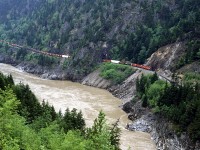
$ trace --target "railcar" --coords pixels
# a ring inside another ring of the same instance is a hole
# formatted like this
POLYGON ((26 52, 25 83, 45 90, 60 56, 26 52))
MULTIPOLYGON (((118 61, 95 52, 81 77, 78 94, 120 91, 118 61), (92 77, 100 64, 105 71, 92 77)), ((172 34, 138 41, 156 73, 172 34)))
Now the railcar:
POLYGON ((149 66, 139 64, 128 62, 130 61, 123 61, 113 60, 103 59, 103 62, 109 62, 117 64, 122 64, 129 65, 134 67, 141 68, 147 70, 151 70, 151 67, 149 66))
POLYGON ((141 68, 147 70, 151 70, 151 67, 149 66, 142 65, 134 63, 132 63, 131 66, 141 68))

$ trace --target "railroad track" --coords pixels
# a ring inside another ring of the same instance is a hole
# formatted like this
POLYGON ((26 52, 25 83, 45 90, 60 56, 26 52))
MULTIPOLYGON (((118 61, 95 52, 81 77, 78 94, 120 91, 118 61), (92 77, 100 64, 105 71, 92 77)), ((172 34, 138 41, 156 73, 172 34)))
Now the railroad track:
POLYGON ((11 43, 4 40, 0 40, 0 43, 4 43, 11 47, 17 48, 21 49, 22 48, 28 49, 27 50, 32 52, 41 54, 50 56, 55 57, 66 58, 70 58, 70 55, 66 54, 68 55, 60 54, 58 54, 46 52, 42 51, 32 48, 26 46, 22 46, 17 44, 11 43))
POLYGON ((129 62, 122 62, 118 60, 112 60, 104 59, 103 62, 106 62, 116 64, 121 64, 128 65, 133 67, 138 68, 142 70, 144 71, 142 72, 149 71, 147 72, 154 74, 152 73, 157 73, 157 74, 159 78, 171 83, 174 83, 174 81, 173 81, 157 72, 158 71, 152 70, 150 66, 143 65, 129 62))

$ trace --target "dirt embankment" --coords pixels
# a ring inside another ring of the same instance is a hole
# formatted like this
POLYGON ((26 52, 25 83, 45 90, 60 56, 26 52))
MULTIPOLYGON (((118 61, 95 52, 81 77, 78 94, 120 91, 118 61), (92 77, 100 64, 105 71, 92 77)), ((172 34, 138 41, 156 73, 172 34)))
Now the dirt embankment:
POLYGON ((171 70, 175 69, 176 66, 180 58, 185 54, 186 48, 186 42, 178 42, 176 43, 170 44, 160 48, 156 52, 152 54, 150 58, 147 59, 146 65, 150 66, 155 70, 159 69, 166 70, 171 70))
POLYGON ((93 72, 88 75, 82 80, 82 84, 95 87, 99 88, 106 89, 110 86, 111 86, 111 81, 104 79, 98 74, 100 74, 100 70, 97 70, 93 72))
POLYGON ((124 104, 127 102, 131 101, 136 93, 136 79, 138 78, 143 74, 153 73, 152 71, 142 70, 138 69, 135 73, 130 76, 124 81, 121 84, 115 85, 112 84, 111 81, 104 79, 99 75, 101 71, 97 70, 91 73, 83 79, 81 83, 85 85, 92 86, 105 89, 111 92, 113 95, 122 100, 123 104, 124 104))

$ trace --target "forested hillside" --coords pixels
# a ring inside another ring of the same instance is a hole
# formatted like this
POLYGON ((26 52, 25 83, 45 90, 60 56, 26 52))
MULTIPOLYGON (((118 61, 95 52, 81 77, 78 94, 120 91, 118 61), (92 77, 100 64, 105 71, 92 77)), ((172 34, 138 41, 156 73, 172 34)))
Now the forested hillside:
POLYGON ((25 1, 17 0, 0 0, 0 39, 2 39, 23 45, 25 45, 45 51, 61 54, 71 54, 71 59, 62 60, 46 56, 42 56, 38 54, 33 54, 24 50, 14 51, 5 46, 0 48, 1 53, 7 53, 22 61, 30 61, 43 66, 57 67, 58 66, 65 70, 69 70, 74 74, 84 75, 88 73, 105 57, 115 59, 125 59, 133 62, 142 63, 155 51, 160 47, 176 41, 187 41, 188 45, 187 52, 182 61, 182 65, 192 62, 199 59, 199 48, 200 42, 198 38, 200 35, 200 12, 199 8, 200 4, 200 0, 158 0, 154 1, 150 0, 145 1, 139 0, 52 0, 45 0, 41 1, 29 0, 25 1))

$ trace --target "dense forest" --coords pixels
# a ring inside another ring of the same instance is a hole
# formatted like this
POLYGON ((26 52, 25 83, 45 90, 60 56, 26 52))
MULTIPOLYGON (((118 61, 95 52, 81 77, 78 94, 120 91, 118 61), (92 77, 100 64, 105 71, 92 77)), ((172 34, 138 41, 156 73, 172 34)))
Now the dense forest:
POLYGON ((154 52, 161 46, 178 41, 187 41, 188 45, 186 55, 180 59, 179 67, 192 62, 198 60, 200 56, 200 49, 199 51, 200 42, 199 38, 200 34, 200 12, 199 8, 200 4, 200 0, 164 0, 148 1, 136 0, 132 1, 128 0, 74 0, 47 0, 39 1, 29 0, 25 1, 15 0, 0 0, 0 38, 15 43, 32 47, 44 51, 60 54, 70 54, 72 59, 63 60, 31 53, 23 49, 16 51, 4 45, 0 45, 0 49, 1 53, 6 53, 22 61, 29 61, 43 66, 56 67, 59 65, 63 69, 75 69, 78 74, 88 74, 104 57, 116 59, 125 59, 133 62, 142 63, 154 52))
POLYGON ((11 75, 6 76, 0 73, 0 149, 7 150, 21 150, 25 149, 32 150, 44 150, 51 149, 58 150, 56 149, 65 150, 67 149, 72 150, 119 150, 119 141, 120 131, 117 125, 117 122, 111 126, 106 123, 105 114, 102 112, 100 112, 98 118, 95 119, 92 128, 87 128, 81 112, 79 112, 75 109, 71 110, 67 109, 64 114, 56 113, 53 106, 49 106, 49 104, 43 101, 41 105, 28 86, 21 83, 17 85, 14 84, 13 79, 11 75))
POLYGON ((179 84, 178 77, 174 74, 174 82, 170 83, 160 80, 159 81, 158 77, 156 73, 153 75, 143 76, 137 80, 137 88, 138 96, 142 99, 143 103, 141 104, 145 107, 149 107, 152 108, 154 112, 164 116, 174 123, 174 130, 179 133, 187 131, 193 141, 200 140, 200 134, 199 130, 200 126, 200 75, 197 73, 186 73, 183 79, 179 84))

